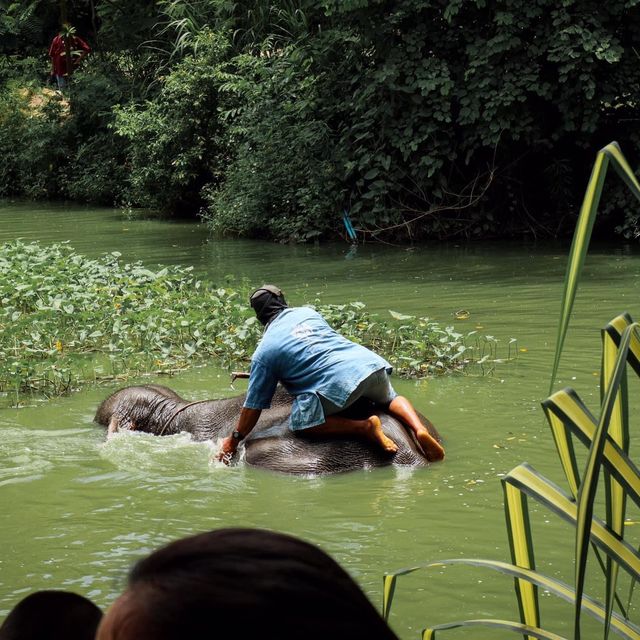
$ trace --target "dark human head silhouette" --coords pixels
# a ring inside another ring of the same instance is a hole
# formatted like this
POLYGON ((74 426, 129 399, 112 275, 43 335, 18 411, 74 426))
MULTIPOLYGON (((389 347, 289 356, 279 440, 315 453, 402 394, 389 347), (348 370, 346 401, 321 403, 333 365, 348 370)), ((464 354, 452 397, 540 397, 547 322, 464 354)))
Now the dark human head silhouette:
POLYGON ((288 307, 283 294, 281 290, 274 285, 265 284, 253 292, 250 297, 250 303, 256 314, 259 321, 265 326, 270 322, 282 311, 288 307))
POLYGON ((31 594, 19 602, 12 610, 0 628, 0 640, 93 640, 102 616, 101 610, 87 598, 71 592, 54 590, 43 590, 31 594))
POLYGON ((170 543, 136 564, 130 572, 128 588, 107 612, 98 632, 97 640, 164 640, 232 638, 236 639, 275 638, 282 640, 352 640, 358 638, 393 640, 395 636, 354 581, 335 561, 315 546, 288 535, 257 529, 231 528, 199 534, 170 543))

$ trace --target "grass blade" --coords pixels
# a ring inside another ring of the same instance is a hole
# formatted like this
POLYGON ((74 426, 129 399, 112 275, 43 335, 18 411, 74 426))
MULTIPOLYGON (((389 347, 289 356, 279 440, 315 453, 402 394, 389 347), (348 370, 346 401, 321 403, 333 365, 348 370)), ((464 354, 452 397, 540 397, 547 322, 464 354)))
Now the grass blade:
MULTIPOLYGON (((514 565, 533 570, 535 565, 532 537, 528 512, 526 495, 512 485, 503 483, 505 510, 506 521, 512 561, 514 565)), ((515 578, 515 587, 521 622, 526 625, 539 627, 540 623, 539 605, 537 587, 526 580, 515 578)))
MULTIPOLYGON (((590 447, 597 429, 597 421, 574 391, 569 389, 557 392, 543 402, 543 407, 547 415, 553 415, 555 419, 563 423, 585 446, 590 447)), ((627 454, 611 437, 607 437, 603 453, 603 463, 606 469, 622 486, 627 495, 640 507, 640 471, 627 454)))
MULTIPOLYGON (((456 558, 432 562, 400 570, 396 573, 385 576, 390 578, 408 574, 418 570, 424 570, 437 569, 446 566, 468 566, 491 570, 513 578, 529 582, 571 604, 575 603, 575 592, 569 585, 555 578, 544 575, 534 571, 501 561, 470 558, 456 558)), ((614 611, 612 621, 612 630, 618 635, 628 640, 640 640, 640 627, 614 611)), ((583 601, 584 611, 601 622, 605 620, 606 610, 602 603, 585 594, 583 601)))
MULTIPOLYGON (((626 511, 626 494, 622 485, 605 468, 605 483, 606 521, 609 528, 620 536, 624 538, 624 522, 626 511)), ((620 382, 620 390, 615 399, 608 430, 608 436, 627 454, 629 449, 629 435, 626 367, 620 382)), ((601 402, 603 402, 607 392, 609 380, 613 379, 618 353, 618 345, 604 328, 602 334, 602 357, 600 385, 601 393, 601 402)), ((618 565, 607 558, 606 577, 606 599, 608 615, 605 624, 605 640, 608 634, 609 622, 615 598, 618 573, 618 565)))
POLYGON ((581 208, 569 255, 569 260, 565 277, 565 284, 561 307, 560 320, 555 352, 555 356, 550 384, 549 393, 552 392, 557 373, 580 276, 588 248, 609 160, 607 155, 601 150, 597 154, 581 208))
POLYGON ((429 628, 424 630, 422 634, 423 640, 435 640, 437 631, 441 631, 446 630, 463 627, 479 626, 499 629, 514 632, 542 640, 567 640, 564 637, 529 625, 503 620, 486 619, 470 620, 447 623, 429 628))
MULTIPOLYGON (((615 318, 605 327, 604 332, 607 336, 607 338, 617 346, 620 344, 623 332, 633 321, 629 314, 623 313, 615 318)), ((640 341, 632 338, 629 349, 628 358, 628 362, 639 377, 640 375, 640 341)), ((632 596, 635 585, 635 579, 631 584, 629 589, 628 602, 627 607, 630 606, 632 596)), ((623 441, 623 446, 628 452, 628 442, 623 441)))
MULTIPOLYGON (((530 467, 527 463, 523 463, 508 473, 501 481, 512 484, 571 524, 575 526, 577 522, 578 511, 576 502, 560 488, 530 467)), ((591 538, 598 547, 620 564, 622 568, 635 578, 640 577, 640 554, 624 540, 620 540, 617 535, 607 529, 606 524, 594 515, 590 532, 591 538)))
MULTIPOLYGON (((558 429, 566 430, 566 435, 573 433, 588 449, 591 445, 597 426, 597 421, 574 391, 570 389, 565 389, 554 394, 542 403, 546 416, 550 423, 556 424, 558 429)), ((634 501, 639 500, 638 491, 640 491, 640 475, 638 470, 625 452, 608 436, 604 451, 603 461, 607 475, 613 479, 625 497, 623 508, 626 504, 626 492, 631 493, 634 501)), ((605 564, 598 549, 594 547, 594 551, 598 562, 606 577, 617 573, 617 568, 613 569, 609 561, 605 564)), ((615 581, 613 579, 610 594, 618 605, 624 614, 630 605, 625 606, 615 592, 615 581)), ((621 516, 621 527, 624 527, 624 509, 621 516)), ((623 531, 615 531, 622 537, 623 531)), ((611 521, 607 518, 608 526, 611 521)))
POLYGON ((576 604, 574 623, 575 627, 574 632, 576 640, 580 639, 580 622, 581 610, 579 604, 584 587, 586 572, 587 553, 591 530, 595 497, 600 469, 603 463, 603 453, 607 439, 607 431, 616 403, 627 362, 627 355, 632 334, 636 331, 637 324, 631 324, 624 330, 615 362, 615 366, 607 387, 605 398, 602 404, 601 414, 589 453, 586 467, 578 497, 578 515, 576 525, 576 604))
POLYGON ((563 417, 547 409, 545 403, 550 401, 546 400, 542 405, 551 428, 552 433, 561 464, 568 482, 570 491, 574 498, 577 498, 580 482, 580 477, 572 441, 570 435, 570 431, 563 417))
POLYGON ((570 252, 568 265, 565 277, 565 287, 561 307, 560 319, 553 367, 549 390, 552 392, 557 373, 571 313, 580 276, 588 248, 593 227, 609 162, 611 162, 616 172, 628 186, 636 198, 640 201, 640 185, 629 165, 616 142, 612 142, 598 152, 587 187, 581 208, 570 252))
MULTIPOLYGON (((604 329, 604 330, 618 348, 619 347, 624 331, 633 321, 631 317, 628 313, 623 313, 612 320, 604 329)), ((633 337, 629 346, 628 362, 639 377, 640 375, 640 341, 633 337)))
POLYGON ((382 615, 385 620, 387 620, 390 612, 395 592, 397 577, 409 574, 419 569, 423 568, 423 565, 416 565, 416 566, 405 568, 383 576, 383 596, 382 615))
POLYGON ((617 142, 613 141, 601 150, 606 154, 612 162, 614 169, 619 176, 627 185, 637 199, 640 200, 640 184, 636 178, 631 168, 621 150, 617 142))

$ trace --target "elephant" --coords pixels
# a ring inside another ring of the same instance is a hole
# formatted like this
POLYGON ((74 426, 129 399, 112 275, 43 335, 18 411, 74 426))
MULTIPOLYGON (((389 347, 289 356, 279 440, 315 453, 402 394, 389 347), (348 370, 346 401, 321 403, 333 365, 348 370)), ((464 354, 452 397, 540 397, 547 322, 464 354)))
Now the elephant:
MULTIPOLYGON (((368 469, 392 464, 413 467, 425 466, 429 464, 420 447, 402 423, 368 400, 361 399, 343 413, 348 418, 365 418, 375 413, 380 417, 384 433, 398 445, 397 453, 387 453, 367 441, 347 438, 312 437, 289 430, 288 423, 293 398, 279 385, 270 409, 264 410, 256 426, 243 442, 245 449, 245 462, 249 465, 284 473, 302 475, 323 475, 361 469, 368 469)), ((195 441, 215 440, 229 436, 235 427, 244 399, 244 395, 223 399, 188 402, 168 387, 152 384, 121 388, 100 403, 94 421, 107 428, 109 432, 120 430, 136 430, 159 435, 170 435, 188 431, 195 441)), ((441 439, 436 429, 428 419, 420 415, 421 420, 437 440, 441 439)))

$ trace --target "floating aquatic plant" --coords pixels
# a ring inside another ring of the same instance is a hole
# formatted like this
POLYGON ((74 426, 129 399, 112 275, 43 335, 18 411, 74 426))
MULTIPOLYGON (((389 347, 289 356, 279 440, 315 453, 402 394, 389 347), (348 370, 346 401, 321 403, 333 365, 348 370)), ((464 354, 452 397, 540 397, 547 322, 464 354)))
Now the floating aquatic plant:
MULTIPOLYGON (((48 246, 18 241, 0 246, 0 392, 13 401, 23 393, 37 392, 52 396, 66 393, 82 384, 107 379, 121 379, 145 373, 170 374, 199 363, 214 362, 228 368, 245 368, 263 330, 247 304, 249 284, 216 283, 195 277, 191 267, 174 266, 151 270, 139 262, 124 262, 116 251, 94 260, 77 253, 65 243, 48 246)), ((354 302, 343 305, 322 305, 316 302, 317 308, 338 331, 386 356, 404 377, 418 377, 461 370, 473 360, 494 359, 496 339, 462 334, 428 319, 394 313, 389 323, 367 312, 364 303, 354 302)))

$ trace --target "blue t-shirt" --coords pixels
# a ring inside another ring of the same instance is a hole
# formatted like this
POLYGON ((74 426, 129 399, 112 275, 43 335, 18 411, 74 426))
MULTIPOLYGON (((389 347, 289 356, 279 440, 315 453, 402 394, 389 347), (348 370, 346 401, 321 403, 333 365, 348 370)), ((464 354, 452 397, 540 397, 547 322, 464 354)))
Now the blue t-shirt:
POLYGON ((341 408, 361 381, 374 372, 384 368, 391 372, 391 365, 384 359, 368 349, 345 338, 331 328, 320 314, 309 307, 286 308, 268 326, 252 358, 248 391, 244 404, 246 408, 268 409, 279 380, 294 398, 291 416, 291 428, 295 430, 322 424, 325 420, 318 393, 341 408))

